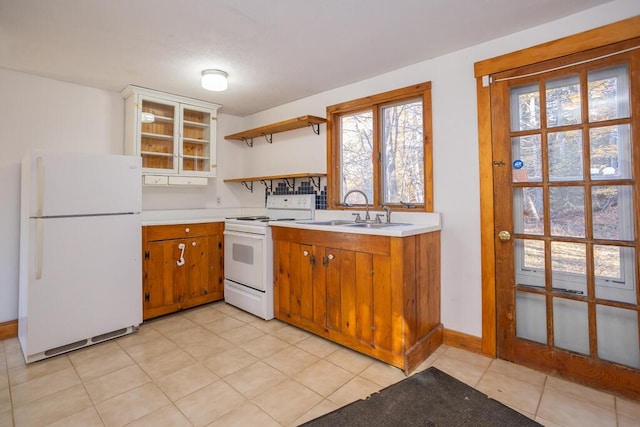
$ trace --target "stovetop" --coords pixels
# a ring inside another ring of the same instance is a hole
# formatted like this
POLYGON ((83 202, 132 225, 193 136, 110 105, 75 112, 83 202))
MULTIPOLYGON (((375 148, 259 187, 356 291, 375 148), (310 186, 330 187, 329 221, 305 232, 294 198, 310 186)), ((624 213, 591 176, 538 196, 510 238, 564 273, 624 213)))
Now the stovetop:
POLYGON ((269 195, 266 202, 266 213, 263 215, 256 215, 242 216, 226 218, 225 222, 231 224, 240 224, 260 226, 267 226, 270 221, 302 220, 313 219, 315 210, 315 194, 300 194, 298 195, 269 195))
POLYGON ((286 217, 282 218, 266 216, 244 216, 242 217, 229 217, 224 219, 229 220, 236 221, 259 222, 282 221, 296 220, 298 218, 290 217, 286 217))
POLYGON ((239 217, 230 217, 224 218, 228 220, 249 221, 268 221, 270 217, 266 216, 241 216, 239 217))

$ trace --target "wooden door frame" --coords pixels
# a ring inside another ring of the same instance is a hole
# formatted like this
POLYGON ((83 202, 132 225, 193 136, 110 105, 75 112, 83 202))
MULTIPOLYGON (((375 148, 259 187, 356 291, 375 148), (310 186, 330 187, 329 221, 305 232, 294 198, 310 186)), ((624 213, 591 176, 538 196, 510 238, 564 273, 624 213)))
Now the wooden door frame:
POLYGON ((494 220, 495 208, 494 204, 492 152, 493 148, 491 118, 491 87, 489 83, 489 75, 557 58, 635 38, 640 36, 640 15, 624 20, 549 42, 475 63, 474 70, 477 86, 478 120, 480 198, 481 232, 482 298, 482 353, 495 357, 497 353, 496 286, 495 273, 495 235, 494 220))

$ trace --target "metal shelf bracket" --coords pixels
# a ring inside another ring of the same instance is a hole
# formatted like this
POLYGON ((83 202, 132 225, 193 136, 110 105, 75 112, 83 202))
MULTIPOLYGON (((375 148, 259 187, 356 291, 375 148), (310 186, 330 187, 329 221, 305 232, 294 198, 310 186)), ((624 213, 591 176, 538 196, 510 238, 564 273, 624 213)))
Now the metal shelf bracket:
POLYGON ((295 178, 292 179, 293 183, 290 182, 288 178, 285 178, 283 179, 285 183, 290 189, 295 190, 295 178))
POLYGON ((271 192, 273 187, 273 181, 269 181, 269 183, 268 184, 266 180, 261 180, 260 182, 264 185, 266 190, 271 192))
POLYGON ((313 176, 309 176, 309 181, 313 187, 317 188, 320 192, 321 190, 320 185, 321 177, 317 177, 317 183, 313 176))
POLYGON ((315 124, 311 122, 308 122, 308 126, 310 126, 315 134, 318 135, 320 134, 320 124, 318 123, 315 124))
POLYGON ((253 138, 248 139, 245 137, 241 137, 242 141, 245 142, 248 147, 253 147, 253 138))
POLYGON ((253 182, 251 181, 241 181, 241 184, 245 186, 250 192, 253 192, 253 182))
POLYGON ((273 134, 268 134, 262 133, 262 135, 265 139, 266 142, 271 144, 273 139, 273 134))

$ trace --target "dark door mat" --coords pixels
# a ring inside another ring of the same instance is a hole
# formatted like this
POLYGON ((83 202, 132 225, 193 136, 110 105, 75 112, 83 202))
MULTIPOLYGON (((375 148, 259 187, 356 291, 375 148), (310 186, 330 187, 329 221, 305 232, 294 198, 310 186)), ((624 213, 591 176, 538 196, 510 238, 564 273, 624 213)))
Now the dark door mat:
POLYGON ((413 375, 374 394, 363 400, 357 401, 303 424, 306 427, 326 427, 347 426, 351 427, 402 426, 419 426, 424 427, 447 426, 503 426, 507 427, 540 426, 538 423, 435 368, 431 367, 424 371, 413 375))

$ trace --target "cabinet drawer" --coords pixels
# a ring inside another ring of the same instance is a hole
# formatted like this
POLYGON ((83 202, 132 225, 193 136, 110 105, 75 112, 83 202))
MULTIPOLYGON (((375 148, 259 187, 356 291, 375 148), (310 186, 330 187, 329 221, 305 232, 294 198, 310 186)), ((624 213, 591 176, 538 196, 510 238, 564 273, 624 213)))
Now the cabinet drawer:
POLYGON ((210 235, 223 232, 223 222, 219 223, 206 223, 184 224, 165 225, 145 226, 146 236, 146 241, 177 239, 199 236, 210 235))
POLYGON ((146 185, 150 185, 167 186, 169 182, 168 177, 169 176, 148 175, 144 175, 143 180, 143 184, 146 185))
POLYGON ((168 184, 171 185, 194 186, 199 186, 208 185, 208 178, 204 177, 198 177, 176 176, 170 176, 168 180, 168 184))

